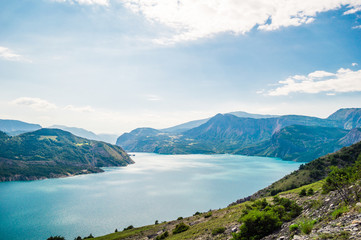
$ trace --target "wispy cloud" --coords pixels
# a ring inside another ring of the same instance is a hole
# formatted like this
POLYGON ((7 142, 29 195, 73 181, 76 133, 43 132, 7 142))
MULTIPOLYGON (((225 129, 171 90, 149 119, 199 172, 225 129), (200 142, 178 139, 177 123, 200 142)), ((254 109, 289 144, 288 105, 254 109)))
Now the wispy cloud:
POLYGON ((361 70, 355 71, 348 69, 340 68, 336 73, 332 73, 323 71, 316 71, 311 73, 307 75, 298 75, 292 76, 283 81, 279 81, 280 87, 270 90, 266 95, 275 96, 282 96, 288 95, 292 93, 312 93, 312 94, 324 92, 328 95, 335 95, 335 93, 360 92, 361 90, 361 70))
POLYGON ((43 110, 56 109, 57 107, 56 105, 49 102, 43 99, 38 98, 24 97, 20 97, 22 98, 18 98, 11 102, 14 104, 30 107, 37 110, 43 110))
POLYGON ((361 29, 361 25, 356 26, 352 27, 352 29, 361 29))
POLYGON ((30 60, 19 54, 15 53, 10 49, 2 46, 0 46, 0 58, 10 61, 28 62, 32 62, 30 60))
POLYGON ((24 106, 29 107, 36 110, 41 111, 54 110, 54 109, 58 110, 83 113, 95 112, 95 110, 90 106, 83 106, 81 107, 72 105, 68 105, 64 107, 60 106, 57 106, 57 105, 46 100, 40 98, 26 97, 21 97, 12 101, 11 103, 20 106, 24 106))
POLYGON ((359 64, 355 63, 352 63, 352 66, 357 66, 359 64))
POLYGON ((51 1, 62 2, 66 2, 71 4, 75 4, 76 2, 76 4, 87 5, 98 5, 109 6, 109 0, 53 0, 51 1))
POLYGON ((304 24, 308 24, 314 21, 317 13, 338 9, 345 5, 348 9, 344 14, 351 14, 361 10, 361 5, 360 1, 348 0, 318 1, 310 0, 290 0, 286 1, 282 0, 245 0, 241 1, 229 0, 215 0, 211 1, 207 0, 121 0, 127 8, 138 14, 141 14, 150 21, 160 23, 169 27, 175 31, 175 35, 165 39, 158 39, 158 43, 170 43, 193 40, 209 37, 222 32, 230 32, 236 34, 243 34, 255 28, 268 31, 290 26, 298 26, 304 24))

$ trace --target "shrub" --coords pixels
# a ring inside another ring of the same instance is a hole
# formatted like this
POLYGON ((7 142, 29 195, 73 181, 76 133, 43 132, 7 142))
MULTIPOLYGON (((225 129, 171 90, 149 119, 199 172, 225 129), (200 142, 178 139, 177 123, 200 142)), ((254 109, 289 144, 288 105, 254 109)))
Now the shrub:
POLYGON ((184 218, 182 217, 178 217, 177 220, 182 220, 184 218))
POLYGON ((306 196, 307 194, 306 190, 304 187, 299 194, 300 197, 306 196))
POLYGON ((344 213, 348 211, 348 207, 346 206, 342 206, 344 207, 341 207, 337 209, 334 210, 331 214, 332 218, 335 219, 342 215, 344 213))
POLYGON ((314 193, 314 191, 311 187, 309 190, 308 188, 307 195, 308 196, 312 196, 314 193))
POLYGON ((197 212, 192 215, 195 216, 202 214, 201 213, 197 211, 197 212))
POLYGON ((125 227, 123 231, 129 230, 135 228, 133 227, 135 226, 131 225, 126 228, 125 227))
POLYGON ((242 217, 241 220, 243 223, 240 228, 240 233, 234 235, 234 239, 252 239, 256 240, 261 238, 271 233, 275 230, 279 228, 282 224, 278 216, 269 211, 251 210, 248 214, 242 217))
POLYGON ((156 237, 155 240, 162 240, 168 237, 169 235, 168 231, 167 231, 162 234, 156 237))
POLYGON ((95 237, 91 234, 87 237, 82 238, 85 239, 90 239, 95 237))
POLYGON ((212 216, 212 212, 208 212, 207 215, 206 213, 204 217, 207 218, 211 217, 212 216))
POLYGON ((157 219, 155 222, 155 225, 158 225, 159 223, 159 221, 157 219))
POLYGON ((65 240, 65 238, 61 236, 52 236, 47 239, 48 240, 65 240))
POLYGON ((298 224, 293 224, 289 226, 289 230, 292 232, 298 230, 299 228, 298 224))
POLYGON ((216 235, 224 233, 226 229, 225 227, 219 227, 212 230, 212 235, 216 235))
POLYGON ((183 222, 177 225, 176 226, 174 230, 173 229, 173 234, 176 234, 187 231, 189 228, 189 226, 185 224, 183 222))
POLYGON ((298 224, 300 228, 300 229, 303 233, 308 235, 312 231, 313 227, 316 222, 316 220, 307 219, 303 219, 298 222, 298 224))

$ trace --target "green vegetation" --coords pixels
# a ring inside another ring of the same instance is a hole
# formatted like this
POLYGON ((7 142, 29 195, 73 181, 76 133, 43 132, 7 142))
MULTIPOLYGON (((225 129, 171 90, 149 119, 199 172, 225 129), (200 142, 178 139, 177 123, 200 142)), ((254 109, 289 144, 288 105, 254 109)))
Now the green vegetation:
POLYGON ((130 230, 134 228, 134 226, 132 225, 129 226, 123 229, 123 231, 130 230))
POLYGON ((166 239, 169 235, 168 231, 167 231, 162 234, 156 237, 155 240, 161 240, 166 239))
POLYGON ((298 230, 299 229, 299 225, 297 224, 293 224, 289 226, 289 230, 292 232, 298 230))
POLYGON ((299 227, 302 233, 307 234, 307 235, 311 233, 312 230, 314 225, 317 221, 316 220, 308 219, 304 218, 299 221, 298 222, 299 227))
POLYGON ((217 228, 212 230, 212 235, 216 235, 224 233, 226 229, 225 227, 219 227, 217 228))
POLYGON ((273 197, 273 204, 269 204, 265 199, 260 200, 256 200, 252 205, 246 205, 246 209, 244 210, 240 220, 242 224, 240 228, 240 233, 234 234, 233 237, 234 240, 257 240, 271 233, 280 227, 284 221, 289 221, 294 218, 298 216, 303 209, 294 202, 286 198, 273 197))
POLYGON ((353 186, 354 195, 349 195, 350 187, 356 180, 361 179, 361 153, 357 159, 354 165, 345 168, 331 167, 331 171, 327 177, 323 186, 323 193, 327 193, 330 191, 336 190, 337 192, 342 198, 346 204, 350 202, 360 200, 360 188, 357 186, 353 186))
POLYGON ((48 240, 65 240, 65 238, 60 236, 52 236, 47 239, 48 240))
POLYGON ((336 209, 331 213, 332 219, 335 219, 342 215, 344 213, 349 211, 348 207, 347 206, 343 206, 341 207, 336 209))
POLYGON ((307 194, 306 190, 304 187, 299 194, 300 197, 306 196, 307 194))
POLYGON ((183 222, 179 224, 178 224, 173 231, 173 234, 176 234, 184 232, 188 230, 189 228, 189 226, 185 224, 183 222))
POLYGON ((23 134, 18 136, 11 137, 2 133, 0 137, 0 181, 25 180, 32 180, 72 175, 99 172, 103 171, 98 167, 113 166, 125 166, 133 162, 125 152, 120 147, 105 143, 86 139, 75 136, 68 132, 57 129, 40 129, 40 130, 23 134))

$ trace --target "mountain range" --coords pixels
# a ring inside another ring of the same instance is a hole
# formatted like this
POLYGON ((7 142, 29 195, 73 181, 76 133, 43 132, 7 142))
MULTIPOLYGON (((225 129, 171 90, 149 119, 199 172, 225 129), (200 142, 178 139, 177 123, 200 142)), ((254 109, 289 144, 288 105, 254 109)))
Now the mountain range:
POLYGON ((151 152, 167 154, 219 153, 246 154, 253 155, 279 157, 285 160, 302 161, 309 161, 325 154, 330 153, 361 140, 360 128, 361 124, 361 108, 345 108, 337 111, 326 118, 320 118, 296 115, 277 116, 273 115, 257 115, 240 112, 225 114, 218 114, 211 118, 194 121, 166 129, 139 128, 120 136, 117 140, 117 144, 127 151, 140 152, 151 152))
POLYGON ((27 180, 31 180, 65 176, 89 173, 100 172, 104 171, 99 167, 118 166, 124 166, 134 163, 130 157, 118 146, 109 144, 104 142, 96 141, 78 137, 68 132, 58 129, 48 129, 44 128, 39 130, 22 134, 17 136, 8 136, 5 132, 0 132, 0 181, 27 180))

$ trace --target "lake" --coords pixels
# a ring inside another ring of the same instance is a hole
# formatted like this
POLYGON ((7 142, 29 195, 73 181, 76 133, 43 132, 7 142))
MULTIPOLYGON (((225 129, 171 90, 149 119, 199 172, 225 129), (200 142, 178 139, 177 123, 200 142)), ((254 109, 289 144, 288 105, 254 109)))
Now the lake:
POLYGON ((164 221, 192 215, 197 211, 202 212, 225 207, 233 201, 250 195, 286 175, 299 167, 300 163, 285 161, 274 158, 242 156, 238 155, 164 155, 145 153, 136 153, 132 158, 136 163, 127 167, 119 168, 104 168, 104 173, 84 175, 66 178, 26 182, 10 182, 0 183, 0 240, 45 239, 52 235, 62 235, 68 240, 72 240, 78 236, 85 237, 91 233, 95 236, 111 233, 116 229, 121 230, 130 225, 138 226, 154 224, 155 220, 164 221))

